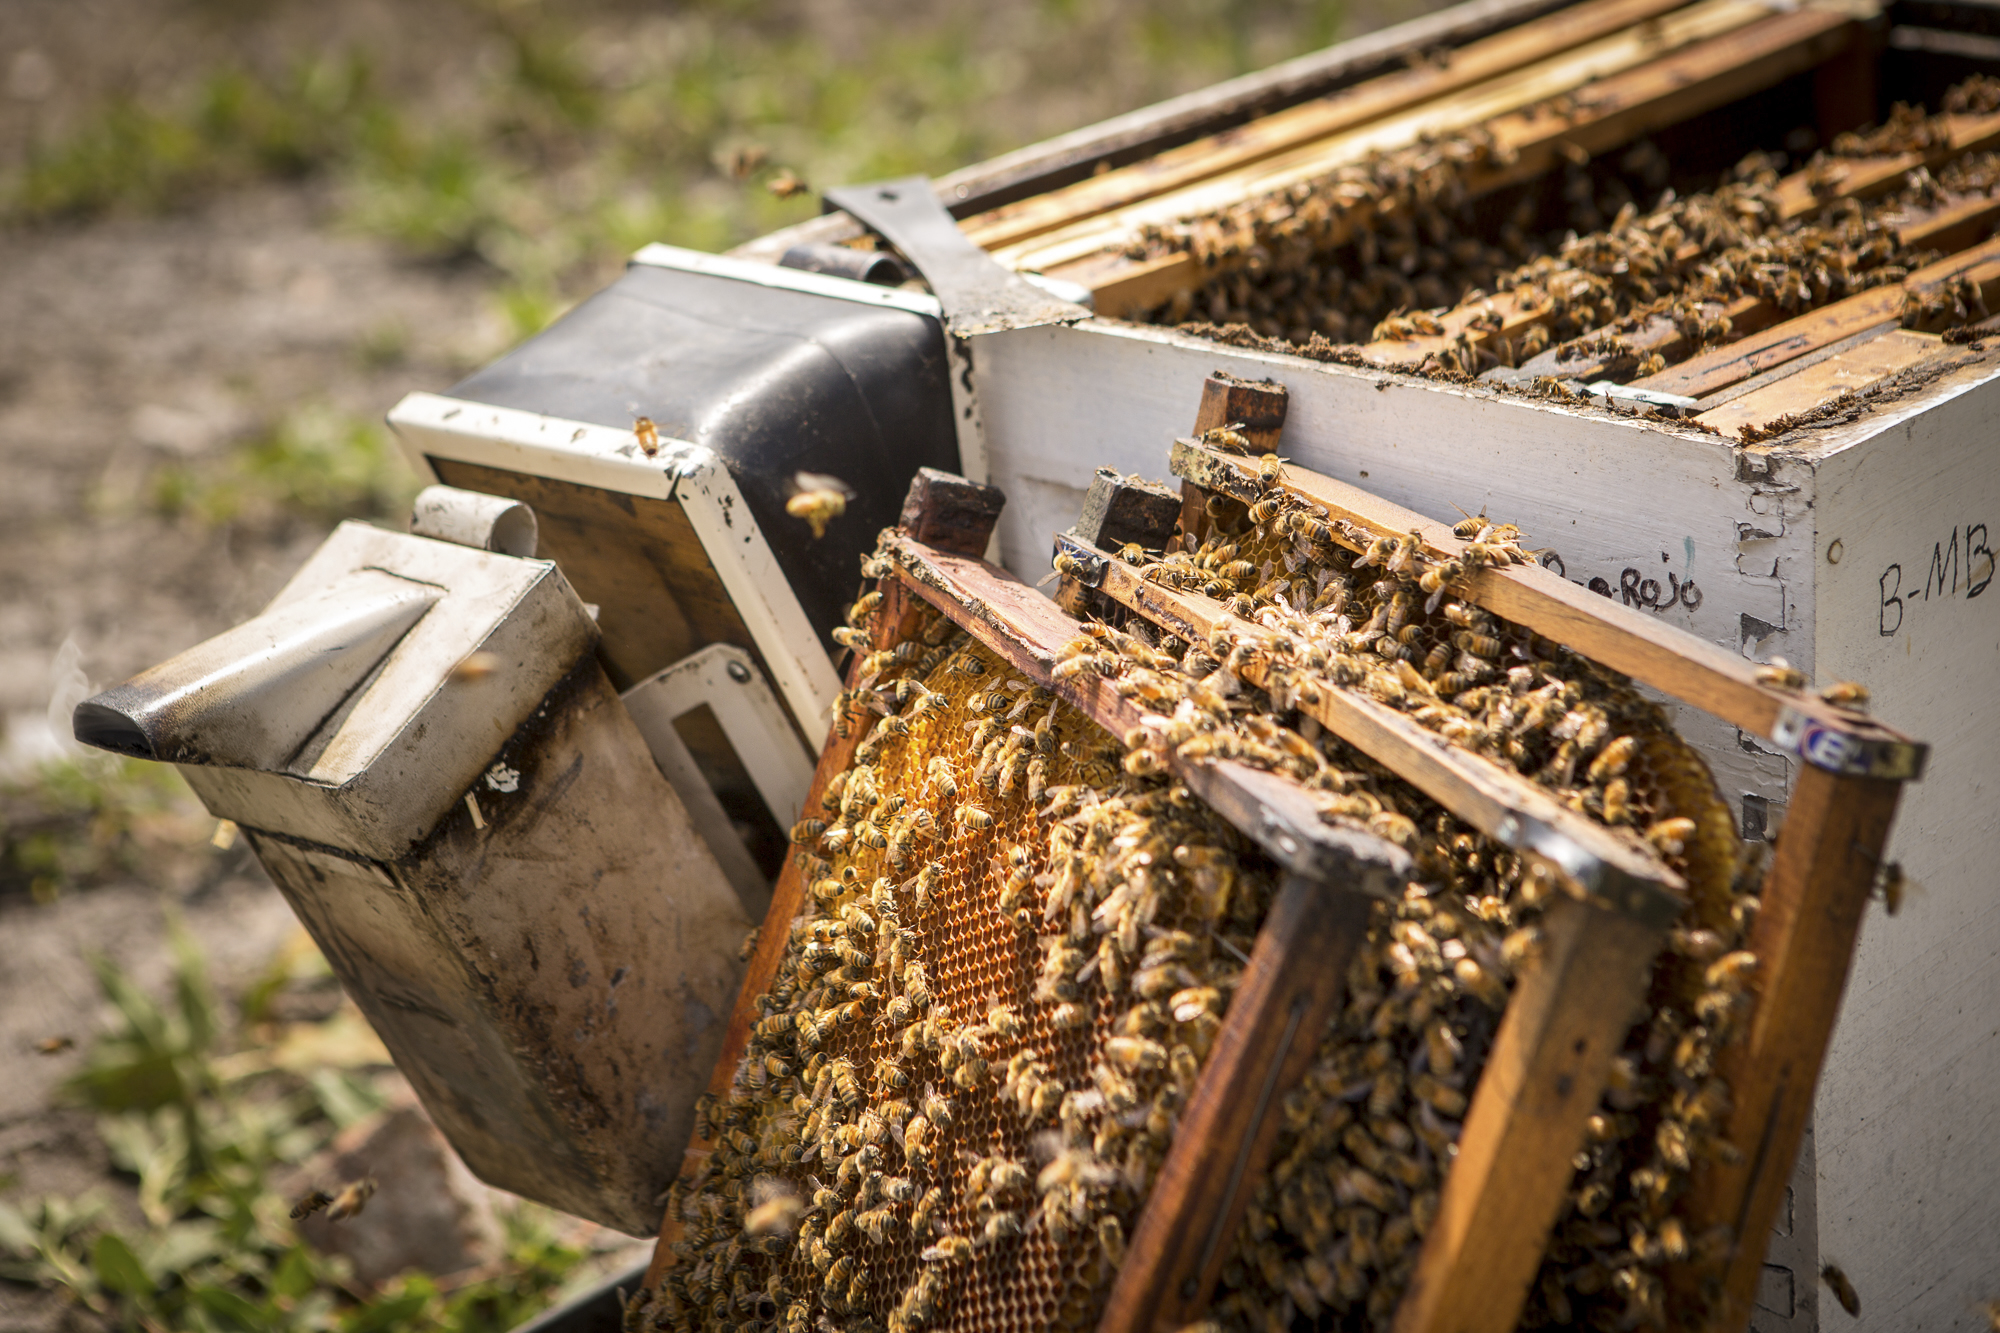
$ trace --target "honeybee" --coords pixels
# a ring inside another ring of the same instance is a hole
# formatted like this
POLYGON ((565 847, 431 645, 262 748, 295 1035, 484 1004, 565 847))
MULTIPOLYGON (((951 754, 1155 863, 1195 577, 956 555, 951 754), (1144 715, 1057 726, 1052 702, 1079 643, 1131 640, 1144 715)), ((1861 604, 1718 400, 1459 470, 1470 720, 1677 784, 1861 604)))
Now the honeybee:
POLYGON ((1665 856, 1679 856, 1698 831, 1694 820, 1684 817, 1676 817, 1656 822, 1647 829, 1645 835, 1648 841, 1665 856))
POLYGON ((503 664, 499 655, 489 651, 480 650, 468 655, 452 668, 449 678, 454 682, 469 683, 482 680, 491 675, 503 664))
POLYGON ((1497 637, 1472 631, 1462 631, 1451 637, 1455 646, 1477 658, 1492 660, 1500 657, 1505 647, 1497 637))
POLYGON ((374 1177, 364 1177, 345 1186, 327 1205, 327 1215, 330 1221, 343 1221, 359 1215, 378 1189, 378 1183, 374 1177))
POLYGON ((966 1238, 959 1236, 947 1236, 920 1252, 920 1258, 927 1262, 953 1264, 963 1264, 969 1262, 972 1256, 972 1245, 966 1238))
POLYGON ((1823 1267, 1821 1273, 1822 1280, 1835 1297, 1841 1307, 1850 1317, 1858 1319, 1861 1311, 1860 1298, 1851 1281, 1837 1264, 1828 1261, 1823 1267))
POLYGON ((806 1206, 795 1189, 781 1181, 763 1177, 753 1185, 753 1198, 758 1200, 745 1218, 744 1231, 751 1235, 782 1235, 794 1232, 806 1206))
POLYGON ((856 1227, 874 1243, 880 1245, 892 1239, 900 1221, 892 1208, 878 1207, 860 1213, 856 1220, 856 1227))
POLYGON ((1019 1238, 1023 1233, 1023 1228, 1019 1217, 1011 1211, 999 1210, 987 1217, 982 1228, 982 1241, 987 1244, 997 1244, 1019 1238))
POLYGON ((789 199, 809 192, 811 187, 790 168, 781 168, 767 180, 765 187, 770 194, 780 199, 789 199))
POLYGON ((75 1044, 74 1039, 66 1035, 58 1035, 37 1040, 34 1045, 37 1052, 44 1055, 55 1055, 72 1049, 75 1044))
POLYGON ((932 897, 944 872, 943 862, 933 860, 925 864, 910 884, 913 906, 919 914, 929 912, 932 897))
POLYGON ((1820 691, 1820 698, 1829 705, 1855 712, 1865 712, 1870 700, 1870 692, 1864 687, 1854 682, 1837 682, 1820 691))
POLYGON ((835 1058, 827 1067, 835 1100, 845 1109, 852 1111, 859 1108, 863 1101, 863 1094, 853 1065, 844 1058, 835 1058))
POLYGON ((793 476, 790 485, 791 493, 786 503, 786 512, 793 517, 803 520, 811 527, 815 539, 823 537, 828 525, 845 513, 848 502, 856 497, 856 492, 840 479, 829 475, 801 471, 793 476))
POLYGON ((647 416, 638 416, 634 422, 633 431, 636 441, 644 455, 649 459, 657 456, 660 447, 656 424, 647 416))
POLYGON ((1125 1254, 1125 1237, 1122 1222, 1114 1215, 1106 1214, 1099 1219, 1096 1228, 1096 1238, 1107 1264, 1114 1269, 1122 1264, 1125 1254))
POLYGON ((956 808, 954 817, 961 826, 976 832, 993 828, 995 821, 994 816, 982 807, 970 804, 962 804, 956 808))
POLYGON ((950 1098, 938 1094, 934 1088, 927 1087, 920 1104, 920 1110, 931 1124, 947 1132, 955 1128, 956 1120, 954 1104, 950 1098))
POLYGON ((799 845, 809 845, 823 836, 827 829, 827 821, 816 818, 810 818, 800 821, 791 828, 789 836, 792 843, 799 845))
POLYGON ((1128 1071, 1147 1071, 1165 1068, 1168 1060, 1168 1052, 1162 1044, 1140 1037, 1113 1036, 1105 1041, 1105 1056, 1128 1071))
MULTIPOLYGON (((875 611, 882 604, 884 597, 880 590, 871 590, 860 597, 850 606, 845 618, 850 626, 856 625, 875 611)), ((899 687, 907 682, 898 682, 899 687)))
POLYGON ((1758 667, 1755 673, 1756 683, 1773 689, 1794 692, 1804 689, 1808 682, 1804 673, 1793 667, 1782 657, 1774 657, 1769 663, 1758 667))
POLYGON ((996 1000, 989 1006, 986 1016, 987 1024, 1001 1037, 1012 1039, 1019 1038, 1025 1030, 1025 1026, 1012 1007, 996 1000))
POLYGON ((290 1217, 294 1220, 299 1220, 329 1206, 333 1201, 333 1197, 321 1190, 315 1189, 299 1199, 290 1211, 290 1217))
POLYGON ((1759 966, 1759 961, 1754 953, 1746 950, 1738 950, 1725 955, 1710 965, 1704 975, 1705 984, 1712 989, 1735 991, 1742 989, 1759 966))
MULTIPOLYGON (((926 772, 930 778, 930 789, 948 801, 958 801, 958 775, 952 772, 952 765, 945 759, 932 759, 926 772)), ((935 699, 943 699, 941 694, 935 699)))
POLYGON ((1897 915, 1902 905, 1909 882, 1899 862, 1887 862, 1877 872, 1874 889, 1882 898, 1886 913, 1891 916, 1897 915))
POLYGON ((933 1186, 924 1192, 913 1210, 911 1218, 911 1229, 914 1237, 921 1238, 931 1233, 944 1205, 944 1193, 941 1187, 933 1186))

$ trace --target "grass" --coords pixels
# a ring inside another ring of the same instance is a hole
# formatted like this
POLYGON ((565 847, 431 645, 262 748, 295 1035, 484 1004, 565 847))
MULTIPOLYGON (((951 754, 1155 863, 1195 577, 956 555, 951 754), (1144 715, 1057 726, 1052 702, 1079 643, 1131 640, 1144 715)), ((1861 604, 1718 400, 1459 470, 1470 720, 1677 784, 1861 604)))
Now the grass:
MULTIPOLYGON (((380 422, 345 414, 323 403, 306 403, 292 410, 258 436, 220 457, 160 466, 151 475, 151 503, 156 512, 169 518, 188 517, 210 527, 295 517, 326 525, 348 518, 384 519, 404 514, 420 484, 380 422)), ((392 343, 386 355, 401 356, 400 343, 392 343)), ((363 343, 362 355, 369 355, 372 344, 363 343)))
MULTIPOLYGON (((579 1272, 587 1255, 561 1235, 559 1216, 527 1203, 503 1212, 506 1252, 501 1275, 451 1282, 411 1270, 371 1293, 354 1289, 344 1260, 320 1255, 302 1243, 273 1181, 325 1148, 335 1134, 383 1105, 375 1083, 357 1071, 322 1065, 306 1077, 261 1054, 279 1035, 268 1024, 233 1031, 209 983, 201 952, 184 932, 169 923, 174 980, 168 1001, 155 1001, 106 959, 93 960, 101 990, 118 1016, 68 1086, 68 1096, 98 1112, 97 1131, 137 1205, 120 1209, 107 1190, 73 1198, 0 1199, 0 1279, 59 1288, 79 1304, 120 1327, 149 1330, 363 1333, 392 1329, 428 1333, 498 1333, 535 1314, 579 1272)), ((260 986, 267 1003, 274 985, 260 986)))
POLYGON ((529 334, 641 244, 655 240, 715 250, 814 213, 814 198, 777 199, 761 187, 782 168, 818 186, 913 172, 941 173, 1039 136, 1324 44, 1339 28, 1339 0, 1166 0, 1147 6, 1040 0, 1004 7, 947 2, 908 13, 856 14, 843 34, 814 31, 777 0, 717 0, 667 13, 603 11, 522 0, 467 0, 465 10, 486 35, 484 61, 444 67, 426 95, 391 96, 373 71, 397 53, 359 49, 300 57, 273 71, 227 62, 153 104, 116 99, 61 138, 38 145, 0 187, 0 216, 23 224, 176 207, 251 180, 316 175, 333 183, 344 224, 437 259, 478 259, 495 269, 503 311, 513 331, 529 334), (835 34, 851 52, 829 55, 835 34))
POLYGON ((136 876, 161 888, 190 869, 204 849, 215 825, 174 769, 168 766, 91 751, 44 764, 25 780, 0 783, 0 894, 25 891, 40 903, 111 879, 136 876))

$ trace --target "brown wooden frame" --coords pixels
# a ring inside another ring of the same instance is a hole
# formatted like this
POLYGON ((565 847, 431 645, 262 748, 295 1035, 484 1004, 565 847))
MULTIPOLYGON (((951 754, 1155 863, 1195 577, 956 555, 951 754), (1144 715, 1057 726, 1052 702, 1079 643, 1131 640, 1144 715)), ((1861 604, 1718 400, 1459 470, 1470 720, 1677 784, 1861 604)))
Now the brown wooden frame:
MULTIPOLYGON (((1729 1163, 1700 1162, 1693 1183, 1696 1217, 1728 1226, 1734 1239, 1720 1281, 1706 1288, 1693 1265, 1671 1271, 1684 1296, 1709 1305, 1708 1329, 1735 1333, 1747 1326, 1772 1225, 1783 1200, 1858 940, 1861 917, 1880 867, 1902 782, 1920 777, 1927 748, 1873 721, 1760 679, 1756 665, 1581 589, 1533 565, 1483 569, 1466 579, 1462 594, 1482 607, 1770 741, 1802 761, 1749 943, 1760 961, 1751 1025, 1717 1060, 1734 1097, 1724 1136, 1742 1155, 1729 1163)), ((1517 1201, 1548 1180, 1527 1180, 1518 1147, 1491 1153, 1469 1116, 1440 1219, 1397 1317, 1397 1331, 1511 1328, 1526 1289, 1545 1245, 1548 1226, 1517 1201), (1461 1206, 1454 1212, 1449 1196, 1460 1181, 1461 1206), (1507 1246, 1532 1231, 1533 1244, 1507 1246)), ((1436 559, 1462 556, 1465 546, 1448 527, 1331 478, 1286 465, 1277 485, 1325 510, 1339 542, 1359 551, 1377 537, 1415 532, 1436 559)), ((1249 501, 1259 497, 1258 462, 1184 440, 1174 444, 1173 470, 1189 487, 1188 512, 1196 485, 1249 501)), ((1530 974, 1517 989, 1506 1022, 1537 1023, 1543 1049, 1568 1039, 1566 1025, 1581 1021, 1530 974)), ((1517 1136, 1561 1134, 1569 1117, 1578 1136, 1602 1084, 1587 1097, 1557 1107, 1524 1099, 1503 1126, 1517 1136)), ((1193 598, 1169 609, 1165 590, 1128 578, 1107 560, 1102 584, 1121 603, 1187 614, 1201 609, 1193 598)), ((1284 393, 1281 387, 1211 380, 1204 397, 1243 410, 1263 394, 1267 419, 1284 393)), ((1475 1112, 1496 1072, 1510 1087, 1519 1074, 1500 1063, 1498 1047, 1475 1094, 1475 1112)), ((1590 969, 1599 953, 1589 948, 1569 951, 1548 970, 1590 969)), ((1569 995, 1598 995, 1618 978, 1599 971, 1569 995)), ((1557 1196, 1570 1178, 1566 1159, 1553 1167, 1557 1196)), ((1628 944, 1626 954, 1643 972, 1652 955, 1628 944)), ((1342 734, 1367 749, 1360 729, 1342 734)))

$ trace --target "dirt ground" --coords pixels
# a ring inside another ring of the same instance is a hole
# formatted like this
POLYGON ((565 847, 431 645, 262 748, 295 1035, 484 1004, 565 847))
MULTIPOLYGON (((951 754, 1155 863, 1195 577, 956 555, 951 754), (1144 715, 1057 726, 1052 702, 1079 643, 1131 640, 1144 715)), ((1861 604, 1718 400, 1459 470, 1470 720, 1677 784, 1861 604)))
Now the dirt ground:
MULTIPOLYGON (((252 530, 162 519, 141 502, 140 490, 155 462, 217 453, 295 398, 320 398, 357 413, 379 414, 409 387, 440 387, 500 344, 483 274, 408 261, 386 243, 336 234, 317 221, 310 192, 260 189, 178 217, 116 220, 33 235, 0 235, 0 592, 0 709, 17 744, 30 748, 47 712, 57 651, 73 639, 92 685, 109 685, 253 614, 325 535, 302 520, 252 530), (370 369, 355 356, 357 340, 389 320, 413 331, 406 361, 370 369)), ((0 1061, 13 1072, 0 1081, 0 1168, 23 1196, 80 1190, 100 1181, 107 1166, 87 1112, 52 1108, 50 1095, 80 1055, 30 1055, 33 1042, 57 1033, 87 1040, 100 1006, 85 952, 106 953, 151 991, 165 986, 162 910, 171 901, 208 954, 222 992, 239 991, 295 927, 289 911, 243 847, 212 855, 185 891, 164 896, 152 883, 111 883, 46 904, 0 898, 0 1061)), ((65 1311, 56 1295, 0 1283, 0 1331, 58 1328, 65 1311)))
MULTIPOLYGON (((18 776, 61 747, 51 726, 78 694, 57 664, 64 647, 93 690, 116 682, 254 614, 325 536, 324 522, 281 514, 219 524, 162 514, 149 498, 163 470, 221 459, 301 403, 377 421, 405 391, 443 388, 505 347, 513 335, 496 302, 497 272, 476 260, 440 262, 342 224, 324 179, 242 184, 166 211, 118 210, 94 219, 0 227, 0 777, 18 776)), ((80 1190, 103 1179, 107 1163, 85 1112, 55 1106, 51 1094, 80 1055, 35 1056, 33 1043, 58 1032, 85 1042, 103 1013, 84 955, 106 953, 151 990, 166 984, 162 913, 176 909, 206 949, 225 995, 247 983, 294 928, 289 912, 242 846, 202 854, 167 887, 132 876, 42 903, 3 893, 0 900, 0 1180, 22 1196, 80 1190)), ((379 75, 388 87, 416 84, 443 100, 484 61, 471 6, 356 0, 290 7, 282 34, 247 0, 11 0, 0 8, 0 174, 113 98, 164 91, 218 56, 271 59, 273 42, 309 47, 393 31, 379 75)), ((70 1327, 79 1316, 53 1294, 0 1283, 0 1333, 70 1327)), ((819 4, 807 16, 833 47, 855 22, 841 4, 819 4)), ((1123 108, 1080 94, 1037 134, 1123 108)), ((1347 33, 1378 25, 1399 7, 1384 3, 1349 13, 1347 33)))

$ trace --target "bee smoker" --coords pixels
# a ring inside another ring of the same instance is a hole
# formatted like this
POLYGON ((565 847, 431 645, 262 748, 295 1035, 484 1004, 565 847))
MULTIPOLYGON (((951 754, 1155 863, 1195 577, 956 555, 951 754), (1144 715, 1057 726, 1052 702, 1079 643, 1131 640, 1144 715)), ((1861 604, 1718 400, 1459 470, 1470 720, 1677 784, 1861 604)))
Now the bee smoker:
POLYGON ((77 706, 77 739, 106 749, 175 764, 213 814, 235 821, 455 1148, 487 1182, 637 1235, 657 1226, 659 1193, 677 1170, 741 980, 738 948, 769 891, 754 876, 732 875, 710 849, 599 662, 593 616, 552 561, 535 559, 536 517, 518 502, 435 487, 418 499, 418 536, 343 523, 260 616, 77 706))
POLYGON ((802 795, 840 689, 831 634, 855 590, 858 558, 897 517, 899 501, 919 467, 960 470, 961 435, 975 441, 936 298, 866 280, 882 265, 834 263, 807 247, 778 267, 651 244, 637 254, 622 277, 551 327, 442 394, 410 393, 388 418, 413 465, 437 481, 530 504, 540 520, 542 546, 585 600, 599 606, 600 659, 617 689, 652 694, 663 672, 685 685, 714 676, 699 656, 727 649, 732 683, 775 699, 777 708, 737 713, 688 694, 647 733, 684 749, 686 771, 699 772, 762 877, 776 876, 798 808, 783 793, 802 795), (758 778, 775 765, 800 775, 795 783, 758 778), (811 506, 814 491, 840 496, 835 508, 811 506))

